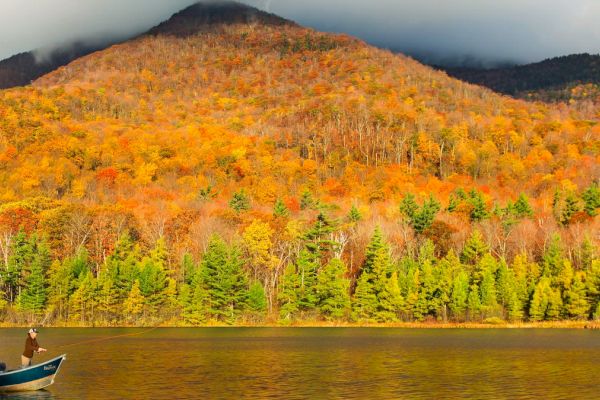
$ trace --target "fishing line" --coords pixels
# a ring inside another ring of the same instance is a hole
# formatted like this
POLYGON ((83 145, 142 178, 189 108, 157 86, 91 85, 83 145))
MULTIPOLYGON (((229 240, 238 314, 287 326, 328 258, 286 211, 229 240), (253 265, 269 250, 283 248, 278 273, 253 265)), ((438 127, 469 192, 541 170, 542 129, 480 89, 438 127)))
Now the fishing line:
POLYGON ((93 339, 62 345, 57 346, 53 346, 54 349, 58 348, 62 348, 74 346, 84 344, 106 341, 122 337, 137 336, 148 333, 159 328, 159 325, 154 327, 140 332, 118 335, 112 336, 104 338, 93 339))

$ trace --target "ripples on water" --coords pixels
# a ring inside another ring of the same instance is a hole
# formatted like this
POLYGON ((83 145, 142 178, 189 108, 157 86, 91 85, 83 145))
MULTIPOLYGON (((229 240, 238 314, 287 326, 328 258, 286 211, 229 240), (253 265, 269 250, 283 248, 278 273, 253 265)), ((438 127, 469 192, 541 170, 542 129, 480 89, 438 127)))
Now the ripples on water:
MULTIPOLYGON (((0 395, 0 399, 233 399, 240 398, 263 399, 451 399, 459 398, 528 399, 600 399, 600 332, 580 330, 491 330, 352 328, 210 328, 206 329, 160 329, 138 336, 125 337, 67 348, 68 357, 54 385, 47 390, 12 396, 0 395)), ((42 346, 49 348, 45 359, 61 354, 58 346, 92 339, 137 332, 132 329, 43 329, 38 338, 42 346)), ((2 329, 1 334, 0 357, 13 368, 18 362, 27 330, 2 329)))

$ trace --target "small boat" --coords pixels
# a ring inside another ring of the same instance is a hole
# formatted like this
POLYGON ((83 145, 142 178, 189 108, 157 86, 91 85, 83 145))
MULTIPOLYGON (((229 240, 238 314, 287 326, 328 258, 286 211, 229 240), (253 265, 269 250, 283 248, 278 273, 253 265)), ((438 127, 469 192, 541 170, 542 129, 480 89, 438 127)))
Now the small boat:
POLYGON ((66 358, 66 354, 57 357, 43 363, 23 368, 7 371, 0 374, 0 392, 19 391, 32 391, 44 388, 54 383, 54 379, 59 369, 61 364, 66 358))

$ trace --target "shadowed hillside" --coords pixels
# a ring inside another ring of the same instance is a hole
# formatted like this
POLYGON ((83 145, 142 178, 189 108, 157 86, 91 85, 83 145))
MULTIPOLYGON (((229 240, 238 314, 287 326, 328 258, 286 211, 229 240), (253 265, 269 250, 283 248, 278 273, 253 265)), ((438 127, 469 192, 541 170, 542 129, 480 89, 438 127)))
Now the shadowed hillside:
POLYGON ((587 100, 598 101, 600 94, 600 55, 578 54, 548 59, 538 63, 512 67, 495 69, 443 68, 452 76, 476 84, 488 87, 494 91, 522 98, 553 102, 575 100, 587 100))
POLYGON ((98 45, 96 46, 77 43, 68 46, 66 49, 59 49, 55 50, 41 58, 37 57, 34 51, 31 52, 21 53, 4 60, 0 61, 0 89, 28 85, 34 80, 47 73, 53 71, 59 67, 65 65, 78 58, 104 48, 108 46, 98 45))

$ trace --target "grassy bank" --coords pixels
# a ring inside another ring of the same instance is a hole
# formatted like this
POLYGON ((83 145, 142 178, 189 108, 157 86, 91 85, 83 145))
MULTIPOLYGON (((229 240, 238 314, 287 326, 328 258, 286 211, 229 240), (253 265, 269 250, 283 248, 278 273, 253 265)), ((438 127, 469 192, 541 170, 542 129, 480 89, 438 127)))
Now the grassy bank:
MULTIPOLYGON (((420 329, 535 329, 587 329, 600 330, 600 321, 554 321, 532 322, 507 322, 503 321, 485 322, 408 322, 386 323, 359 323, 316 321, 299 321, 290 324, 270 323, 245 323, 230 325, 219 323, 210 323, 199 326, 194 326, 182 324, 164 324, 150 325, 146 324, 132 325, 109 325, 97 324, 93 325, 83 324, 58 324, 43 326, 47 328, 146 328, 150 327, 181 328, 229 327, 234 328, 238 327, 275 328, 287 327, 292 328, 316 328, 320 327, 333 328, 337 327, 344 328, 397 328, 420 329)), ((28 328, 28 325, 17 324, 0 322, 0 328, 28 328)))

